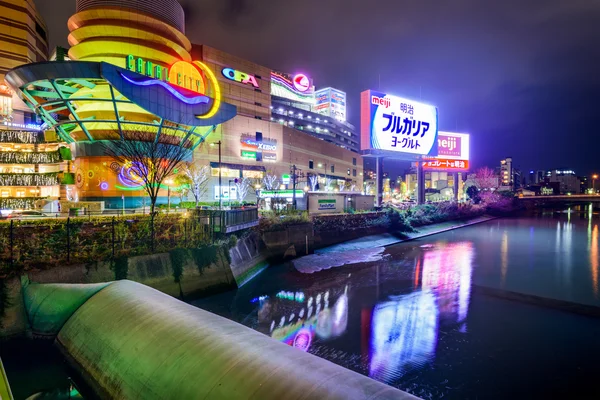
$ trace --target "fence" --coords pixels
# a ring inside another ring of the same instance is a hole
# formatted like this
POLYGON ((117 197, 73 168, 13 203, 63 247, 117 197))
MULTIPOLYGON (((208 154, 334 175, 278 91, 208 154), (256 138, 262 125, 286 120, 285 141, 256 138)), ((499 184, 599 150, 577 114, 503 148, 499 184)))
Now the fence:
POLYGON ((117 257, 141 255, 167 251, 177 248, 192 248, 201 246, 213 241, 215 237, 213 226, 215 220, 199 215, 184 216, 179 215, 158 215, 153 219, 149 216, 137 215, 133 216, 93 217, 12 221, 0 223, 0 266, 0 276, 7 272, 6 267, 39 267, 110 260, 117 257))
POLYGON ((228 233, 258 225, 258 208, 253 207, 243 209, 227 210, 197 210, 196 212, 200 217, 210 221, 212 232, 228 233))

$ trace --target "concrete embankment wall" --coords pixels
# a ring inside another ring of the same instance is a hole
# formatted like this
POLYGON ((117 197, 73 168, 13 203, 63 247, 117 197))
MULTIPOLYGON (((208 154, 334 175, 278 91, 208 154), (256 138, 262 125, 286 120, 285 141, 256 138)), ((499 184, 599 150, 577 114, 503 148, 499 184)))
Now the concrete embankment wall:
MULTIPOLYGON (((27 271, 28 281, 33 283, 64 284, 85 284, 109 282, 123 279, 127 279, 142 283, 175 297, 186 299, 191 299, 236 288, 237 284, 231 269, 228 248, 224 246, 208 246, 198 249, 179 249, 166 253, 117 259, 111 262, 101 262, 83 265, 60 266, 44 270, 27 271)), ((23 335, 30 329, 30 322, 27 318, 23 301, 23 287, 18 276, 0 281, 0 337, 23 335)))
POLYGON ((65 356, 101 398, 188 399, 198 398, 235 399, 414 399, 413 396, 271 339, 266 336, 234 322, 189 305, 141 284, 125 280, 113 283, 98 292, 77 309, 60 330, 56 342, 65 356))

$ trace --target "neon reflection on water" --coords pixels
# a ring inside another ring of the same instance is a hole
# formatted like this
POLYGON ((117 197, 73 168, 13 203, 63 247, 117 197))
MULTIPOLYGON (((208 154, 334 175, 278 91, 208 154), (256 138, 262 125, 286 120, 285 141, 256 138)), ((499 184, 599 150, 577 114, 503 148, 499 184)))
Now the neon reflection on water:
MULTIPOLYGON (((470 298, 473 252, 473 245, 470 241, 441 245, 435 248, 423 250, 421 288, 409 294, 390 297, 389 301, 377 304, 373 310, 371 331, 369 377, 385 382, 391 382, 412 369, 421 367, 434 359, 439 324, 459 324, 458 329, 462 332, 466 332, 466 320, 470 298)), ((414 271, 419 274, 419 268, 414 271)))
POLYGON ((273 299, 263 295, 259 299, 259 322, 271 321, 269 329, 272 338, 304 351, 308 351, 315 337, 324 340, 340 336, 346 331, 348 320, 348 287, 347 284, 339 295, 330 295, 330 290, 318 293, 307 298, 303 292, 279 292, 273 299), (334 303, 330 308, 330 296, 334 303), (279 318, 280 313, 285 314, 279 318))

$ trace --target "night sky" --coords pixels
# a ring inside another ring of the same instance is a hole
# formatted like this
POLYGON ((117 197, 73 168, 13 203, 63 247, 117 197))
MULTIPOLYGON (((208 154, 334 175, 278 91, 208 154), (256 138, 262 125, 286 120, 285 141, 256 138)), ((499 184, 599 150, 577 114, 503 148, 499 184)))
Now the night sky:
MULTIPOLYGON (((359 126, 359 92, 369 88, 438 105, 440 130, 471 133, 472 142, 471 158, 474 166, 497 166, 501 158, 512 156, 516 166, 524 170, 535 169, 570 168, 582 175, 600 171, 600 148, 597 143, 600 123, 600 67, 600 3, 593 0, 507 0, 499 1, 463 0, 444 1, 436 0, 305 0, 301 1, 261 0, 180 0, 186 11, 186 34, 193 43, 204 43, 272 68, 292 73, 303 72, 312 76, 317 87, 333 86, 347 92, 349 99, 349 120, 359 126)), ((67 45, 67 18, 75 12, 75 0, 34 0, 49 26, 51 46, 67 45)))

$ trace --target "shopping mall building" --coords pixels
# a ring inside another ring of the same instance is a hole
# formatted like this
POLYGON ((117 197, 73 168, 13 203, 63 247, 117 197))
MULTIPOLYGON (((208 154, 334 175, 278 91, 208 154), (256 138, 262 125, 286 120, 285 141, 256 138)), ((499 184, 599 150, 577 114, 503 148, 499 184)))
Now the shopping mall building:
MULTIPOLYGON (((131 0, 76 0, 76 13, 68 20, 69 38, 68 61, 37 62, 44 60, 47 50, 38 58, 23 59, 5 74, 13 103, 24 102, 23 111, 42 119, 43 131, 35 136, 59 142, 43 151, 58 151, 64 155, 56 164, 61 172, 54 181, 57 190, 35 194, 48 200, 104 201, 106 208, 139 207, 147 203, 140 179, 127 164, 121 165, 106 154, 106 141, 119 141, 133 131, 143 131, 149 139, 166 146, 180 146, 186 149, 188 161, 208 166, 212 178, 202 201, 237 200, 235 180, 251 178, 252 188, 245 200, 254 202, 259 185, 264 191, 263 177, 268 174, 276 177, 279 196, 289 196, 293 180, 289 177, 292 167, 296 167, 298 196, 308 187, 312 177, 317 177, 321 188, 326 183, 341 190, 361 190, 363 163, 358 151, 358 137, 353 126, 346 122, 346 97, 344 92, 331 88, 316 90, 310 77, 302 73, 284 74, 204 45, 194 44, 186 37, 184 11, 176 0, 151 1, 131 0), (58 150, 65 145, 70 151, 58 150), (219 171, 222 184, 218 185, 219 171)), ((166 203, 169 192, 177 203, 175 179, 169 179, 164 186, 158 203, 166 203)), ((24 130, 27 120, 23 119, 18 126, 24 130)), ((21 174, 42 172, 34 169, 21 174)), ((1 142, 7 134, 0 132, 1 142)))

